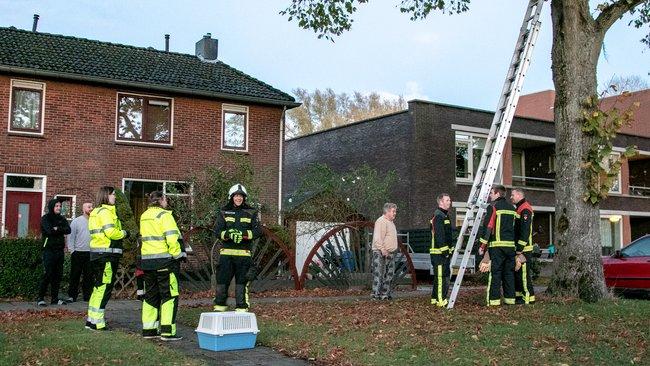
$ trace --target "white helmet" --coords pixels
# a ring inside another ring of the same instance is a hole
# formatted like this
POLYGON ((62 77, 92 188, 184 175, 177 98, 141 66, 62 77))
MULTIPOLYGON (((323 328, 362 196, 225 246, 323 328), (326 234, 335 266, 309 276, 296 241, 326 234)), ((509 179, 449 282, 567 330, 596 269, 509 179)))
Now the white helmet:
POLYGON ((228 194, 228 198, 230 199, 236 194, 240 194, 244 196, 245 199, 247 196, 247 191, 245 187, 241 184, 237 184, 233 185, 229 190, 228 194))

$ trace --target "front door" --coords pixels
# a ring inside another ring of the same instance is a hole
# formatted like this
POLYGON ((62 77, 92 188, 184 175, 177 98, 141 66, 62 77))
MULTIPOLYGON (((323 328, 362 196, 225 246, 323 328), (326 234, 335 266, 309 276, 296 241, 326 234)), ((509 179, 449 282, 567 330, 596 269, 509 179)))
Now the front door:
POLYGON ((43 213, 42 204, 42 192, 6 191, 6 229, 10 237, 25 237, 29 235, 36 236, 40 234, 40 219, 43 213))

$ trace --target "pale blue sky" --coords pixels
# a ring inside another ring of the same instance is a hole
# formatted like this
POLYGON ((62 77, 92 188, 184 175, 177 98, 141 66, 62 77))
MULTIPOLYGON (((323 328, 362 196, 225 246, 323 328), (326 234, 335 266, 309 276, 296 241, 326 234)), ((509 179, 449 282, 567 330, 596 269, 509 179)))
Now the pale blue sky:
MULTIPOLYGON (((395 7, 399 0, 375 0, 361 7, 351 30, 332 42, 317 39, 314 33, 299 28, 277 13, 288 5, 289 0, 138 1, 24 0, 0 0, 0 27, 13 26, 31 30, 33 13, 40 13, 39 31, 144 47, 164 48, 164 34, 171 34, 171 51, 194 54, 194 43, 209 31, 219 41, 219 58, 230 65, 287 92, 299 86, 310 90, 329 87, 338 92, 373 91, 491 110, 495 109, 523 16, 525 0, 473 1, 469 13, 452 16, 436 14, 424 21, 412 22, 395 7)), ((615 75, 638 75, 649 81, 650 53, 639 41, 644 32, 627 26, 628 18, 618 22, 608 34, 605 44, 607 58, 602 57, 599 66, 599 84, 615 75)), ((551 34, 550 5, 544 7, 542 28, 529 73, 524 85, 524 94, 553 88, 550 66, 551 34)))

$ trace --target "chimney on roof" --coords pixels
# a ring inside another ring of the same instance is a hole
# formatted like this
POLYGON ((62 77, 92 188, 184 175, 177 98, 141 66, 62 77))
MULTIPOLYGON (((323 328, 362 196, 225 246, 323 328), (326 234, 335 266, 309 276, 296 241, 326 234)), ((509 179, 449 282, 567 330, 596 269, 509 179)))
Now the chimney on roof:
POLYGON ((165 34, 165 51, 168 52, 169 52, 169 42, 170 36, 169 34, 165 34))
POLYGON ((39 16, 38 14, 34 14, 33 17, 33 23, 32 32, 36 32, 37 31, 37 27, 39 18, 39 16))
POLYGON ((196 56, 203 61, 212 63, 217 62, 218 50, 218 39, 211 39, 211 33, 207 33, 201 40, 196 43, 195 52, 196 56))

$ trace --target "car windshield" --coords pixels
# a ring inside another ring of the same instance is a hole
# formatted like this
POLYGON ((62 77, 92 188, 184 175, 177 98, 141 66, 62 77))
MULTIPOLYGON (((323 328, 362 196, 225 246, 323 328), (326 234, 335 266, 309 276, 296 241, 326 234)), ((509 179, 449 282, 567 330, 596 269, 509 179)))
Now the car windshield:
POLYGON ((621 254, 626 257, 650 256, 650 237, 647 237, 634 242, 626 248, 622 249, 621 254))

